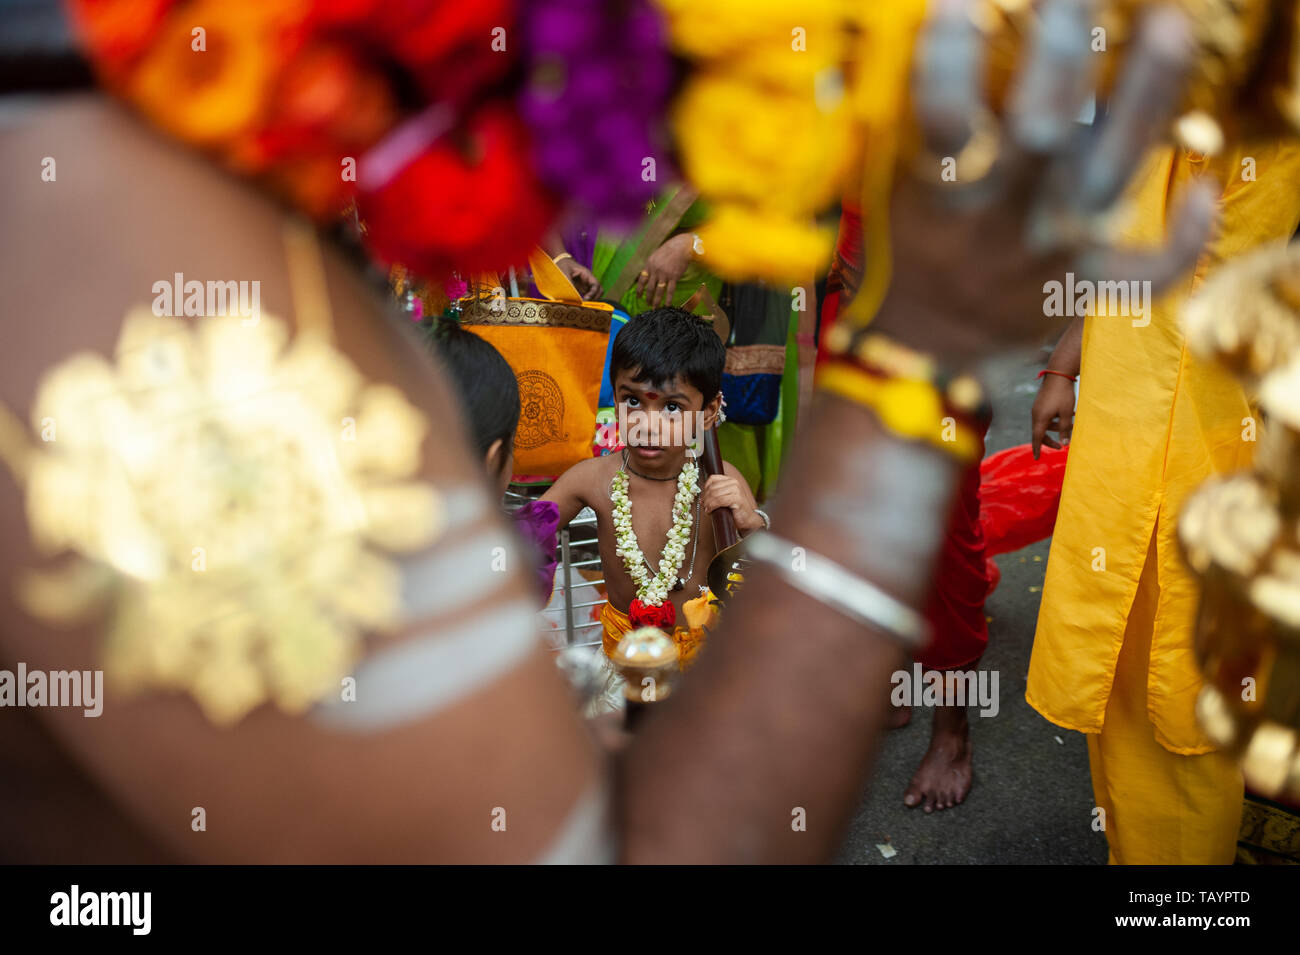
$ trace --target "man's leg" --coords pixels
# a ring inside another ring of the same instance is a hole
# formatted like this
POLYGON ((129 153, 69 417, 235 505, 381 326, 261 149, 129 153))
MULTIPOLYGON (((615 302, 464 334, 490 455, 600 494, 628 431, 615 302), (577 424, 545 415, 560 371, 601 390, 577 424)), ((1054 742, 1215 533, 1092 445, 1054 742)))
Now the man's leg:
MULTIPOLYGON (((990 586, 984 539, 980 523, 980 473, 978 460, 968 469, 955 502, 937 572, 936 589, 926 613, 934 635, 930 647, 916 658, 928 670, 968 670, 977 666, 989 641, 984 605, 990 586)), ((923 806, 926 812, 953 807, 963 801, 972 786, 973 772, 966 706, 956 706, 954 700, 945 700, 945 705, 935 708, 930 744, 906 790, 903 801, 910 807, 923 806)))
POLYGON ((1233 759, 1222 753, 1184 756, 1169 751, 1158 743, 1147 710, 1148 663, 1158 592, 1154 548, 1148 557, 1129 618, 1101 733, 1088 736, 1089 756, 1097 806, 1104 810, 1111 864, 1230 864, 1234 858, 1243 800, 1243 778, 1233 759))

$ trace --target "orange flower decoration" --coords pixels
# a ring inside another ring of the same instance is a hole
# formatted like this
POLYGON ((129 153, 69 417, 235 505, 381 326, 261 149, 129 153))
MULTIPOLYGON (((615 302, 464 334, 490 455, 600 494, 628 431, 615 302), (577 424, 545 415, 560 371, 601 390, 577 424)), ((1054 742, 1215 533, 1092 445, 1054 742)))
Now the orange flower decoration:
POLYGON ((494 270, 524 260, 554 214, 554 205, 533 177, 525 132, 501 102, 479 107, 481 93, 509 72, 513 60, 499 31, 512 25, 513 0, 233 0, 70 0, 90 54, 110 87, 171 136, 214 154, 240 174, 255 176, 317 219, 334 218, 356 196, 355 173, 391 134, 434 109, 448 114, 439 131, 410 149, 403 139, 385 153, 402 159, 361 197, 373 217, 369 236, 382 256, 437 276, 458 268, 470 271, 494 270))
POLYGON ((355 160, 397 121, 397 109, 385 79, 343 46, 330 41, 318 41, 302 48, 284 69, 277 82, 263 125, 252 135, 235 143, 229 153, 231 164, 246 174, 265 174, 268 183, 295 200, 316 218, 338 213, 346 203, 351 184, 342 177, 344 159, 355 160))
POLYGON ((246 132, 262 118, 277 77, 291 52, 300 45, 308 6, 303 0, 264 0, 259 4, 231 3, 226 0, 197 0, 175 11, 145 54, 127 87, 127 94, 157 125, 174 135, 201 146, 218 145, 246 132))

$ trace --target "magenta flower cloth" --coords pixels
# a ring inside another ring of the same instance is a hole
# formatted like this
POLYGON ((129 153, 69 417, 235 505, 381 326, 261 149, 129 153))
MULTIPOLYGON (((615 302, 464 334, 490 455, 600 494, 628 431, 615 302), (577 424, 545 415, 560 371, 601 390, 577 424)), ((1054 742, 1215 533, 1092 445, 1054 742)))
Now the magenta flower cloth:
POLYGON ((518 509, 512 516, 517 530, 531 552, 528 557, 534 562, 543 605, 549 602, 554 584, 559 517, 558 506, 552 501, 532 501, 518 509))

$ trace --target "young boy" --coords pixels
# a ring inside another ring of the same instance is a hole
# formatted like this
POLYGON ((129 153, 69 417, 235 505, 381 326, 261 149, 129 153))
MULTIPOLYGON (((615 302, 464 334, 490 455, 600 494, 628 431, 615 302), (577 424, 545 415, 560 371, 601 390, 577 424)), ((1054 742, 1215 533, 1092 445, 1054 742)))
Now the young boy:
POLYGON ((724 474, 705 478, 700 461, 689 453, 691 444, 702 448, 703 431, 718 424, 725 348, 709 323, 677 307, 650 310, 632 319, 616 336, 610 369, 625 450, 580 463, 564 473, 543 498, 558 505, 560 526, 566 525, 585 505, 596 512, 598 541, 608 598, 602 613, 604 652, 612 655, 624 633, 648 621, 660 626, 677 641, 683 664, 689 663, 699 648, 686 625, 682 604, 699 596, 716 549, 710 515, 716 508, 729 507, 741 536, 765 526, 748 486, 734 467, 724 462, 724 474))

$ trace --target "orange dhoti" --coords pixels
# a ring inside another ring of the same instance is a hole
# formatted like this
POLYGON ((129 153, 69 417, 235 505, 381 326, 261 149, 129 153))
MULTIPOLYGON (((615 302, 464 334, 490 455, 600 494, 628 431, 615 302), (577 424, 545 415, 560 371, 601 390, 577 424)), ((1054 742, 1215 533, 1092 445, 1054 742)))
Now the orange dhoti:
MULTIPOLYGON (((633 629, 631 622, 627 614, 616 609, 607 601, 602 609, 600 618, 603 628, 603 648, 606 656, 612 658, 622 637, 633 629)), ((692 663, 704 640, 704 628, 694 630, 677 626, 670 635, 679 650, 679 664, 684 669, 692 663)))

